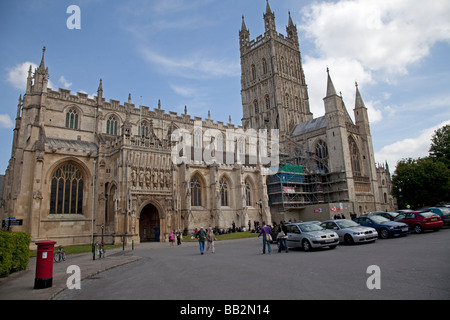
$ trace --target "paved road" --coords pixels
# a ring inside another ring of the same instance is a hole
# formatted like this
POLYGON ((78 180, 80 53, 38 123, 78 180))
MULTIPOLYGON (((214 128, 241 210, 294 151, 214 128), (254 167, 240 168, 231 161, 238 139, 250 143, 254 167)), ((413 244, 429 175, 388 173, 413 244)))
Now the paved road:
POLYGON ((133 253, 143 258, 136 262, 115 268, 82 281, 80 290, 67 290, 56 296, 56 299, 131 299, 218 300, 301 299, 420 299, 450 299, 450 228, 445 228, 438 232, 427 232, 423 234, 411 234, 405 237, 382 240, 378 239, 376 243, 352 246, 340 244, 335 250, 321 250, 310 252, 299 250, 292 250, 288 253, 278 252, 272 244, 272 254, 261 255, 262 239, 251 239, 217 242, 215 255, 210 253, 200 256, 197 243, 184 243, 180 246, 151 249, 146 249, 144 244, 139 246, 133 253), (366 272, 370 265, 379 265, 381 289, 368 290, 367 279, 373 275, 366 272))

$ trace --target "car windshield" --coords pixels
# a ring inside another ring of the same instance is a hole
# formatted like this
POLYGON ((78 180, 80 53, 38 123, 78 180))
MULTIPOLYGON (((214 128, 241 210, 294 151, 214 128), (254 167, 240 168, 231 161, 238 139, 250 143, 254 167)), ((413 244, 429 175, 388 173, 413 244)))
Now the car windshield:
POLYGON ((420 212, 419 215, 425 218, 430 217, 436 215, 432 212, 427 211, 425 212, 420 212))
POLYGON ((334 222, 341 228, 343 228, 356 227, 360 225, 351 220, 341 219, 343 220, 338 220, 334 222))
POLYGON ((438 210, 439 208, 442 212, 442 213, 446 214, 450 213, 450 208, 444 207, 439 207, 438 210))
POLYGON ((316 224, 312 223, 307 223, 309 224, 300 224, 299 227, 302 232, 306 232, 317 231, 323 230, 324 229, 320 226, 316 224))
POLYGON ((387 221, 391 221, 390 220, 381 216, 371 216, 370 219, 371 219, 375 222, 378 223, 382 223, 387 221))

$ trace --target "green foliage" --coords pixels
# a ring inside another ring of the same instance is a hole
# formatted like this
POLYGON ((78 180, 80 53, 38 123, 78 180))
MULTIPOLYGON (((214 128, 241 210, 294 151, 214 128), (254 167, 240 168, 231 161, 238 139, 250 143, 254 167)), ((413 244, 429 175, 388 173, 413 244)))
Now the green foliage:
POLYGON ((436 130, 434 135, 432 138, 432 144, 429 151, 431 157, 443 162, 450 169, 450 124, 443 127, 436 130))
POLYGON ((432 142, 429 152, 429 157, 416 159, 405 159, 399 162, 392 177, 392 194, 397 198, 398 202, 399 208, 404 208, 408 205, 417 209, 427 206, 433 206, 450 200, 450 124, 436 130, 431 140, 432 142))
POLYGON ((407 204, 415 208, 420 208, 426 206, 432 206, 442 202, 447 202, 450 197, 450 169, 442 162, 432 158, 420 158, 417 160, 411 159, 403 160, 398 163, 392 179, 393 189, 393 194, 398 200, 400 208, 405 208, 407 204))
POLYGON ((17 271, 24 270, 27 268, 29 260, 29 247, 31 240, 31 238, 29 234, 22 232, 10 232, 0 231, 0 276, 2 277, 7 276, 11 273, 17 271))

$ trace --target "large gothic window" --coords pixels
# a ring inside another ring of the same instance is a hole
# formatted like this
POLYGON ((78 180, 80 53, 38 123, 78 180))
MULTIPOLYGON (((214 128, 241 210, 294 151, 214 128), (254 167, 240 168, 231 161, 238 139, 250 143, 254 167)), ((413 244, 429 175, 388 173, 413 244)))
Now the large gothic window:
POLYGON ((78 120, 79 118, 77 110, 74 108, 70 108, 66 114, 66 120, 65 127, 71 129, 78 129, 78 120))
POLYGON ((246 179, 245 184, 245 194, 246 206, 251 206, 251 186, 250 184, 246 179))
POLYGON ((191 178, 190 182, 191 202, 191 206, 200 206, 202 205, 201 196, 202 189, 201 187, 201 183, 199 178, 196 174, 195 176, 191 178))
POLYGON ((148 122, 144 121, 142 121, 141 124, 138 129, 138 133, 140 137, 148 137, 149 135, 149 127, 148 122))
POLYGON ((315 154, 317 158, 316 162, 317 168, 320 172, 327 173, 328 171, 328 151, 327 144, 322 140, 321 140, 316 144, 315 153, 315 154))
POLYGON ((117 135, 118 131, 118 123, 117 118, 113 115, 108 118, 106 126, 106 134, 113 135, 117 135))
POLYGON ((222 178, 219 181, 220 192, 221 202, 221 206, 229 206, 229 203, 228 198, 229 194, 228 183, 226 179, 222 178))
POLYGON ((50 211, 50 214, 82 214, 83 194, 83 178, 81 172, 77 166, 67 162, 56 169, 51 179, 50 211))
POLYGON ((361 176, 361 172, 360 159, 359 151, 356 143, 354 139, 350 136, 349 135, 348 140, 350 152, 352 169, 354 177, 355 176, 361 176))

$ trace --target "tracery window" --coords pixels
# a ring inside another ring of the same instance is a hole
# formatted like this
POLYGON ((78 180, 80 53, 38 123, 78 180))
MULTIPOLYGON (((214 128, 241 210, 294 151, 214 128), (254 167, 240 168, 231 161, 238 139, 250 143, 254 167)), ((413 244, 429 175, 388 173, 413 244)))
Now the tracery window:
POLYGON ((360 159, 359 151, 356 143, 354 139, 350 136, 349 135, 348 139, 350 154, 351 158, 351 162, 353 174, 355 176, 361 176, 361 172, 360 159))
POLYGON ((246 179, 245 184, 245 194, 246 206, 251 206, 251 188, 250 184, 246 179))
POLYGON ((267 66, 267 62, 265 58, 262 59, 263 70, 263 74, 267 74, 268 71, 267 66))
POLYGON ((118 131, 118 123, 117 118, 113 115, 112 115, 108 118, 106 126, 106 134, 113 135, 117 135, 118 131))
POLYGON ((220 192, 221 202, 221 206, 227 206, 229 205, 228 196, 228 184, 226 179, 222 178, 219 181, 220 192))
POLYGON ((138 129, 138 133, 140 137, 148 137, 149 135, 149 126, 147 122, 145 121, 143 121, 139 127, 138 129))
POLYGON ((327 173, 328 171, 328 151, 327 144, 322 140, 321 140, 316 144, 315 153, 315 154, 318 159, 316 161, 317 168, 322 172, 327 173))
POLYGON ((56 169, 51 179, 50 211, 50 214, 82 214, 83 194, 83 177, 81 172, 77 166, 67 162, 56 169))
POLYGON ((70 108, 66 114, 66 120, 65 127, 71 129, 78 129, 78 118, 79 118, 77 110, 74 108, 70 108))
POLYGON ((190 182, 191 202, 191 206, 200 206, 202 205, 201 196, 202 189, 200 180, 196 174, 195 176, 191 178, 190 182))

